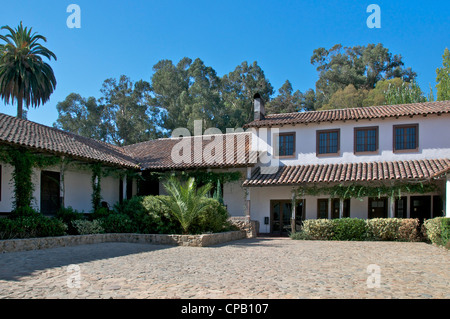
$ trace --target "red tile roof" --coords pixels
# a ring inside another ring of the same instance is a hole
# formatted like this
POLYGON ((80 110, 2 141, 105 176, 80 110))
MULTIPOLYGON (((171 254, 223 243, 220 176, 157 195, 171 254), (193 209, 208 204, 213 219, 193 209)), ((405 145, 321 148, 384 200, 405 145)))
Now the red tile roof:
POLYGON ((262 127, 280 125, 303 124, 338 121, 354 120, 399 117, 421 115, 423 116, 433 114, 441 114, 450 113, 450 101, 439 101, 435 102, 429 102, 409 104, 391 105, 341 109, 319 111, 297 112, 293 113, 275 114, 266 115, 263 120, 255 120, 245 125, 245 127, 262 127))
POLYGON ((386 162, 373 162, 333 164, 298 165, 294 166, 281 166, 275 174, 261 174, 259 166, 253 173, 250 178, 243 182, 243 186, 267 186, 290 185, 297 185, 303 183, 352 182, 391 180, 429 179, 442 174, 450 170, 450 159, 425 159, 421 160, 396 161, 386 162))
POLYGON ((161 139, 144 142, 124 147, 124 150, 134 158, 142 169, 178 169, 201 168, 208 168, 245 167, 256 163, 256 153, 250 151, 251 141, 251 133, 236 133, 234 134, 229 134, 194 136, 190 137, 161 139), (191 151, 186 161, 176 160, 176 152, 182 144, 186 146, 186 151, 189 144, 191 151), (221 142, 224 147, 215 149, 223 152, 219 155, 217 155, 211 150, 221 142), (173 157, 172 150, 176 145, 175 152, 173 157))
POLYGON ((92 161, 99 161, 110 164, 133 168, 137 168, 137 162, 131 157, 120 147, 67 132, 54 128, 0 113, 0 142, 8 144, 18 145, 34 149, 38 151, 44 151, 53 153, 57 155, 66 155, 85 160, 92 161))

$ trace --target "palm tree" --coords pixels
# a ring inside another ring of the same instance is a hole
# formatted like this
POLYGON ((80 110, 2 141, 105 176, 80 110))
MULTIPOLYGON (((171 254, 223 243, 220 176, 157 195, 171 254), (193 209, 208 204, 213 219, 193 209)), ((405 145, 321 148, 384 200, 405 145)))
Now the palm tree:
POLYGON ((28 109, 29 105, 36 107, 48 101, 56 86, 56 80, 52 69, 49 64, 45 63, 42 57, 49 59, 53 58, 56 60, 55 54, 37 42, 41 40, 45 42, 48 40, 43 36, 32 32, 32 28, 23 27, 22 23, 14 30, 8 26, 3 26, 0 30, 8 30, 10 34, 4 35, 0 35, 0 39, 6 43, 0 44, 0 97, 7 104, 16 100, 17 102, 17 118, 23 118, 23 101, 28 109))
POLYGON ((186 183, 182 184, 179 180, 174 177, 172 177, 163 184, 169 195, 168 197, 161 197, 159 198, 163 205, 167 207, 173 215, 180 223, 184 234, 189 234, 189 227, 198 215, 208 208, 208 203, 205 199, 207 194, 211 188, 210 183, 197 189, 194 177, 190 178, 186 183))

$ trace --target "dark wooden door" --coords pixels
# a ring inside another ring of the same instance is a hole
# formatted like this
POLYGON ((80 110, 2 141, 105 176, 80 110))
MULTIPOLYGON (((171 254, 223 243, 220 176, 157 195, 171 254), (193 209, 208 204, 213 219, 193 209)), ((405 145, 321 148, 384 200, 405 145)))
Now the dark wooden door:
POLYGON ((46 214, 55 214, 59 210, 60 206, 60 172, 42 171, 41 172, 41 213, 46 214))
POLYGON ((410 217, 413 218, 418 218, 421 223, 426 219, 430 219, 431 217, 431 196, 411 196, 410 199, 410 217))
MULTIPOLYGON (((339 215, 340 205, 340 199, 335 199, 332 199, 331 208, 332 209, 331 213, 331 217, 332 219, 336 219, 339 218, 340 214, 339 215)), ((350 199, 346 199, 344 200, 343 213, 343 218, 350 217, 350 199)))
POLYGON ((382 197, 384 198, 369 198, 369 205, 368 217, 369 219, 374 218, 387 218, 388 207, 387 206, 387 197, 382 197))
POLYGON ((402 197, 400 198, 396 198, 395 201, 395 217, 398 218, 407 218, 407 199, 406 197, 402 197))
MULTIPOLYGON (((288 235, 291 231, 292 204, 291 200, 271 200, 271 233, 275 235, 288 235)), ((302 220, 304 220, 304 200, 297 201, 296 214, 296 227, 298 230, 301 226, 302 220)))

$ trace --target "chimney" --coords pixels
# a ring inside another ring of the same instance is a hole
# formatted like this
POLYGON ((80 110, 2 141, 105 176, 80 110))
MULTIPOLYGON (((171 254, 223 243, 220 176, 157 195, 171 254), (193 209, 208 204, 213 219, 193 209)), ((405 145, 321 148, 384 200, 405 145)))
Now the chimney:
POLYGON ((263 120, 265 116, 265 112, 264 101, 259 93, 256 93, 254 96, 254 120, 263 120))

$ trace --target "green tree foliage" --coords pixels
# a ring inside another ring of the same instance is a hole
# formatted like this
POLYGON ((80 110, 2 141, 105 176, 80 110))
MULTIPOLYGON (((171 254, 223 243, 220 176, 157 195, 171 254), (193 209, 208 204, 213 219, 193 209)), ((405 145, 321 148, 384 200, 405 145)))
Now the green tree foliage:
POLYGON ((189 85, 188 69, 193 60, 184 57, 176 66, 169 60, 162 60, 155 64, 153 68, 154 73, 151 79, 153 94, 152 104, 157 107, 164 110, 161 116, 164 124, 164 128, 170 131, 179 127, 186 127, 186 121, 189 115, 189 107, 187 104, 187 100, 189 85))
POLYGON ((102 122, 103 110, 103 106, 98 104, 96 99, 94 97, 84 98, 80 95, 75 93, 70 93, 64 101, 57 103, 56 107, 59 115, 58 118, 54 124, 54 127, 83 136, 100 140, 106 140, 106 132, 103 128, 102 122))
POLYGON ((280 94, 266 104, 266 114, 286 113, 297 112, 302 111, 303 107, 302 100, 303 102, 303 97, 302 93, 298 90, 294 92, 292 85, 289 80, 286 80, 282 87, 278 91, 280 94))
POLYGON ((43 56, 49 60, 57 58, 54 53, 39 43, 39 41, 47 41, 45 37, 32 32, 32 28, 23 27, 22 21, 17 28, 13 29, 8 26, 3 26, 0 30, 6 30, 10 33, 6 35, 0 35, 0 40, 5 41, 0 46, 0 97, 6 103, 17 101, 17 118, 23 118, 23 102, 27 108, 31 106, 36 107, 48 101, 56 86, 56 80, 52 69, 49 64, 43 61, 43 56))
POLYGON ((294 89, 290 81, 286 80, 273 98, 274 88, 257 62, 249 63, 245 60, 232 71, 220 77, 212 67, 208 66, 199 58, 193 60, 186 57, 175 64, 170 60, 161 60, 154 65, 150 83, 140 81, 134 84, 124 75, 119 80, 107 79, 104 83, 101 91, 103 95, 97 102, 94 98, 85 99, 76 94, 70 95, 62 102, 58 104, 59 117, 55 125, 59 128, 120 145, 126 145, 168 135, 176 128, 187 128, 194 135, 193 125, 195 120, 201 120, 204 128, 216 128, 225 133, 227 128, 239 128, 253 120, 253 97, 257 92, 266 101, 266 114, 307 111, 311 110, 356 107, 386 104, 385 92, 390 84, 395 87, 407 86, 417 75, 409 68, 405 68, 401 55, 394 55, 381 45, 370 44, 366 46, 344 47, 339 44, 328 50, 321 48, 315 49, 310 63, 317 66, 319 78, 316 84, 316 90, 310 89, 304 92, 294 89))
POLYGON ((164 129, 171 131, 176 128, 187 127, 193 133, 193 120, 202 120, 204 127, 215 127, 225 132, 227 128, 238 128, 252 120, 253 112, 253 96, 257 93, 261 94, 265 101, 269 101, 274 89, 256 61, 251 64, 244 62, 237 66, 234 71, 219 77, 213 68, 205 65, 203 61, 197 58, 193 63, 191 59, 185 57, 175 65, 169 60, 161 60, 153 68, 154 73, 151 79, 153 93, 153 105, 158 108, 164 110, 162 114, 162 121, 164 129))
POLYGON ((126 145, 154 139, 163 135, 159 127, 159 110, 149 104, 151 88, 149 83, 142 80, 134 83, 127 77, 123 75, 117 80, 112 78, 105 80, 101 89, 102 97, 98 100, 93 97, 85 98, 75 93, 69 94, 64 101, 57 103, 58 118, 52 126, 83 136, 100 140, 118 145, 126 145))
POLYGON ((384 94, 385 96, 385 100, 387 105, 403 104, 411 103, 426 102, 427 100, 420 88, 415 81, 409 82, 411 83, 404 82, 398 87, 390 83, 384 94))
POLYGON ((437 81, 436 89, 437 87, 437 100, 439 101, 446 100, 450 100, 450 52, 447 47, 444 52, 443 59, 443 65, 441 68, 437 68, 436 72, 437 74, 436 83, 437 81))
POLYGON ((150 87, 149 83, 141 80, 134 83, 127 77, 122 75, 118 81, 112 78, 104 81, 101 91, 103 96, 100 100, 103 106, 102 122, 106 131, 107 141, 118 145, 127 145, 136 143, 158 137, 158 130, 154 122, 156 118, 154 115, 159 111, 147 104, 150 87))
POLYGON ((323 105, 319 110, 349 108, 362 107, 365 99, 367 98, 369 91, 365 89, 361 88, 358 91, 353 84, 349 84, 348 86, 343 89, 339 89, 333 94, 329 100, 329 102, 323 105))
POLYGON ((316 84, 316 101, 314 105, 316 110, 329 103, 333 94, 339 90, 345 90, 349 85, 353 85, 356 90, 370 90, 374 89, 378 81, 396 78, 400 78, 407 82, 415 79, 416 73, 409 68, 403 68, 404 64, 400 55, 392 55, 387 48, 380 44, 369 44, 365 46, 344 47, 338 43, 330 49, 320 48, 314 50, 311 60, 312 64, 317 66, 317 70, 319 73, 319 78, 316 84))
POLYGON ((369 91, 367 97, 363 102, 363 106, 374 106, 385 105, 386 103, 385 93, 388 88, 394 89, 395 88, 400 88, 405 82, 400 78, 395 78, 387 80, 382 80, 378 81, 374 89, 369 91))
POLYGON ((206 195, 207 195, 211 188, 210 184, 205 185, 197 189, 196 183, 194 178, 191 178, 183 184, 177 178, 173 177, 163 183, 164 186, 169 195, 168 197, 159 197, 159 199, 162 203, 180 223, 184 234, 189 234, 191 226, 197 217, 205 210, 209 207, 206 195))
POLYGON ((255 62, 248 64, 248 62, 243 62, 228 74, 223 76, 222 81, 222 94, 224 101, 226 114, 223 118, 225 124, 221 125, 231 128, 236 128, 241 127, 245 124, 253 120, 253 96, 258 92, 264 101, 269 101, 274 92, 273 88, 260 66, 255 62))

